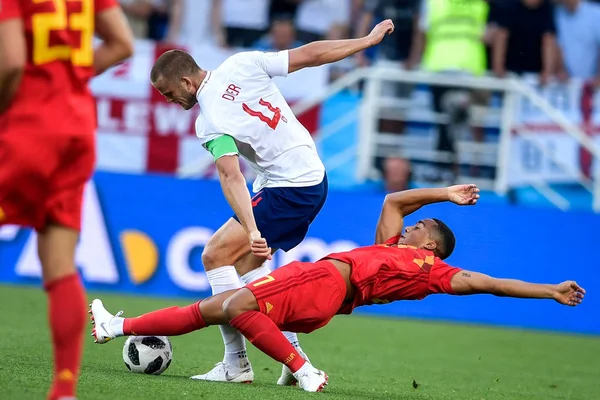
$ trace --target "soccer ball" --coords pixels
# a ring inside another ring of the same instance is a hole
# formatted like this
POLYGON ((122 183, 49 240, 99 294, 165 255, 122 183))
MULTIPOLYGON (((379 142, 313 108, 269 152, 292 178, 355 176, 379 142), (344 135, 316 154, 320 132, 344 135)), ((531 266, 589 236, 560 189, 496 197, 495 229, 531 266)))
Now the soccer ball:
POLYGON ((133 372, 158 375, 164 372, 169 366, 172 360, 172 346, 170 340, 165 336, 130 336, 125 342, 123 349, 123 359, 128 369, 133 372))

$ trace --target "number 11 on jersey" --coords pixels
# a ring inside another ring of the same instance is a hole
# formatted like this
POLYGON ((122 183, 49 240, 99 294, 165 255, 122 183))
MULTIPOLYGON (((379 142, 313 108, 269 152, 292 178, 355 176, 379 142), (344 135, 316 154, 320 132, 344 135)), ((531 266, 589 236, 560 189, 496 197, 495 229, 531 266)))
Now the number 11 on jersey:
POLYGON ((271 129, 275 130, 281 119, 282 121, 287 122, 285 118, 281 114, 281 110, 279 107, 275 107, 270 103, 260 98, 259 103, 260 105, 265 107, 274 114, 272 118, 270 118, 263 114, 262 112, 253 110, 245 102, 242 105, 243 110, 248 114, 259 119, 267 124, 271 129))

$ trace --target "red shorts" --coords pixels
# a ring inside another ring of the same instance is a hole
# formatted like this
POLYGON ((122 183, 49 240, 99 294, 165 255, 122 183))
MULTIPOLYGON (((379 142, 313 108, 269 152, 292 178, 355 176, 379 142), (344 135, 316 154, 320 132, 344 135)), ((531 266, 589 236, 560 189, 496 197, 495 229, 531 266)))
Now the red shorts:
POLYGON ((326 325, 336 314, 340 308, 346 295, 346 285, 342 276, 332 263, 328 261, 319 261, 315 263, 299 262, 293 262, 276 270, 269 275, 253 282, 246 286, 255 296, 260 307, 260 311, 270 317, 282 331, 309 333, 326 325))
POLYGON ((54 223, 78 230, 80 229, 83 192, 86 182, 91 178, 95 163, 95 140, 93 132, 83 135, 69 135, 46 132, 31 132, 31 128, 20 129, 11 125, 10 129, 0 130, 0 225, 9 224, 28 226, 41 230, 50 223, 54 223))

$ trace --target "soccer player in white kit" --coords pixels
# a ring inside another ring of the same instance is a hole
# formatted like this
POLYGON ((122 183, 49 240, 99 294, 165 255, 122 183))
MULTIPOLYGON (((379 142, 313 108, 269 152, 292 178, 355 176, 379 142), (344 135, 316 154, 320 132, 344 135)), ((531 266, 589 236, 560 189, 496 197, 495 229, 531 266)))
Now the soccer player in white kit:
MULTIPOLYGON (((300 124, 272 79, 304 68, 317 66, 338 61, 379 43, 394 27, 390 19, 377 25, 368 36, 357 39, 314 42, 298 48, 276 53, 242 52, 230 57, 214 71, 203 71, 190 55, 180 50, 169 51, 159 57, 151 72, 152 85, 170 102, 177 103, 188 111, 198 102, 201 113, 196 122, 196 133, 203 145, 214 157, 224 195, 235 213, 212 237, 205 247, 201 258, 214 295, 244 286, 272 272, 263 264, 278 248, 287 251, 298 245, 304 238, 310 225, 324 204, 327 193, 327 181, 325 170, 309 132, 300 124), (238 155, 244 157, 258 174, 252 189, 257 195, 251 198, 239 166, 238 155)), ((230 382, 253 382, 254 374, 246 353, 244 336, 229 326, 220 326, 225 346, 225 358, 206 374, 194 376, 194 379, 230 382)), ((95 338, 100 343, 113 337, 122 327, 111 325, 111 316, 107 311, 91 308, 95 321, 95 338)), ((290 385, 297 381, 285 365, 277 384, 290 385)), ((284 333, 302 356, 306 357, 299 347, 296 333, 284 333)), ((164 319, 177 318, 177 307, 172 307, 169 315, 155 316, 164 319)))

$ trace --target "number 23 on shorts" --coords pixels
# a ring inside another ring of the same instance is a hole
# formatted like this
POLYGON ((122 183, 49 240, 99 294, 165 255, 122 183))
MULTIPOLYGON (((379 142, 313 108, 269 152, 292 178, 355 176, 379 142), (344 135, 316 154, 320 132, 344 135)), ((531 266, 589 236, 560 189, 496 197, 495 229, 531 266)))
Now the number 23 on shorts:
POLYGON ((258 287, 265 284, 275 281, 275 278, 270 275, 268 275, 253 283, 253 287, 258 287))

